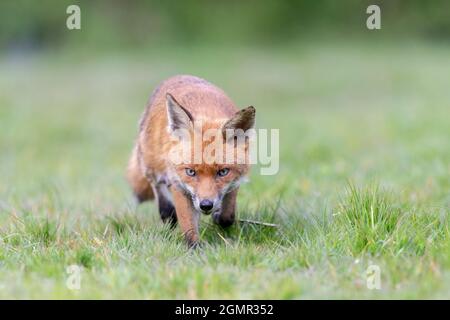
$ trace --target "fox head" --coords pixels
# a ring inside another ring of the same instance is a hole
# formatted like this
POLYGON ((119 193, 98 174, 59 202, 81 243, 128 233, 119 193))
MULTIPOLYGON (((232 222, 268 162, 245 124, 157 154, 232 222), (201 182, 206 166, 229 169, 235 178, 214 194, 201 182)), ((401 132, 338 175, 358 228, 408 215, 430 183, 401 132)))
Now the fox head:
POLYGON ((170 167, 169 178, 170 182, 176 184, 192 201, 193 207, 199 212, 210 214, 220 210, 225 195, 239 187, 249 170, 249 134, 255 123, 255 109, 251 106, 236 112, 231 118, 211 119, 194 119, 190 112, 177 102, 172 95, 166 94, 166 103, 169 133, 172 138, 172 155, 169 166, 170 167))

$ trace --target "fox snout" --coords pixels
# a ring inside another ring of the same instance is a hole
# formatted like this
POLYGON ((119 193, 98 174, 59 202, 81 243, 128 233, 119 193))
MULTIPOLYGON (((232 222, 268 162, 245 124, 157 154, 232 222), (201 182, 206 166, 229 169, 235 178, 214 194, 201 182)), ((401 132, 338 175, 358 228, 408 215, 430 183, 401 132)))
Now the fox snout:
POLYGON ((198 211, 204 214, 208 215, 217 210, 220 206, 220 201, 219 199, 209 198, 199 198, 201 199, 196 199, 196 201, 194 201, 194 205, 198 211))
POLYGON ((199 206, 202 211, 206 213, 212 210, 214 206, 214 204, 211 200, 207 199, 201 201, 200 202, 199 206))

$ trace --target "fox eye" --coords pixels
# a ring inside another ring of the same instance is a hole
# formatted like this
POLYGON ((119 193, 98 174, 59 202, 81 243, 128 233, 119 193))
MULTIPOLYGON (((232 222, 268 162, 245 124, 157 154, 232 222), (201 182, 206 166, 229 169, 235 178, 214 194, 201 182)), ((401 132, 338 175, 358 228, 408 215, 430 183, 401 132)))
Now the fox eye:
POLYGON ((185 171, 187 175, 192 177, 196 175, 196 174, 195 170, 190 168, 186 168, 185 171))
POLYGON ((226 176, 229 172, 230 170, 228 168, 225 168, 218 170, 217 175, 218 173, 218 176, 222 177, 226 176))

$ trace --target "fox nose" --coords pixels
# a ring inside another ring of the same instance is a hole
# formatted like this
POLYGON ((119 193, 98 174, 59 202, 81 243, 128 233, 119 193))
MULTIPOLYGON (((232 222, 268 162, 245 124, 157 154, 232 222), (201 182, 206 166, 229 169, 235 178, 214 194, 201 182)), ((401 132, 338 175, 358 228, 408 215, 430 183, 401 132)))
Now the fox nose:
POLYGON ((206 200, 202 200, 200 203, 200 208, 202 211, 206 212, 210 211, 213 207, 213 202, 207 199, 206 200))

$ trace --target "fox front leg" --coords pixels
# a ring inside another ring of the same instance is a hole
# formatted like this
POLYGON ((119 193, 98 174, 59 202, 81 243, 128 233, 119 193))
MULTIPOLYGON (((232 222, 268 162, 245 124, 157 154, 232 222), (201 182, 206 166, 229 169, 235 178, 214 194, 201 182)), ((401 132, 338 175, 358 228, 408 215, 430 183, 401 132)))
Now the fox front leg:
POLYGON ((194 209, 191 202, 181 190, 179 190, 177 186, 173 185, 170 188, 172 193, 177 219, 180 226, 182 232, 186 240, 189 247, 196 247, 199 243, 199 233, 198 228, 199 214, 194 209))
POLYGON ((164 223, 169 223, 173 229, 177 224, 177 220, 175 208, 170 198, 169 190, 166 184, 162 183, 159 183, 154 186, 154 192, 156 195, 160 217, 164 223))
POLYGON ((231 226, 235 220, 236 202, 238 190, 237 188, 224 196, 222 203, 222 207, 220 211, 213 214, 212 218, 214 222, 225 228, 231 226))

